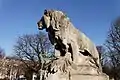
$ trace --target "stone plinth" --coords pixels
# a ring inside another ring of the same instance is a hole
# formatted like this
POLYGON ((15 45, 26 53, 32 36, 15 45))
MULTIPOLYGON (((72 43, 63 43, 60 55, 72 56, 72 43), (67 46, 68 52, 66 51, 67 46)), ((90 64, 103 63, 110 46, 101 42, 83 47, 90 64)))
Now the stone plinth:
POLYGON ((71 79, 72 80, 109 80, 109 77, 105 75, 96 75, 84 74, 72 74, 71 79))

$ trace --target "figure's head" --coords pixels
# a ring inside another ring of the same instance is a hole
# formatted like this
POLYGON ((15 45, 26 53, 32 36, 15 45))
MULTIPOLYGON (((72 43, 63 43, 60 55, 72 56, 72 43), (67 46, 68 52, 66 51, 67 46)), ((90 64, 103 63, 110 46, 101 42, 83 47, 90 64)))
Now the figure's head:
POLYGON ((44 13, 42 17, 38 22, 37 25, 38 23, 38 28, 39 30, 48 29, 50 27, 52 27, 53 30, 59 30, 59 28, 58 24, 60 24, 60 20, 63 21, 61 19, 65 17, 65 13, 64 15, 63 12, 54 10, 44 10, 44 13))

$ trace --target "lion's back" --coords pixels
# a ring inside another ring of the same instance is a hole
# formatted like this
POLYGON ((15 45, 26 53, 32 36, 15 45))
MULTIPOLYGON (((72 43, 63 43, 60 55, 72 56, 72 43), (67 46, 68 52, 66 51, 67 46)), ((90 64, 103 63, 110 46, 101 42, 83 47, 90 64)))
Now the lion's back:
POLYGON ((95 44, 82 32, 80 31, 71 24, 69 27, 69 33, 68 34, 69 38, 69 42, 73 41, 74 42, 79 46, 79 49, 84 50, 85 49, 89 51, 91 55, 97 58, 99 57, 95 44))

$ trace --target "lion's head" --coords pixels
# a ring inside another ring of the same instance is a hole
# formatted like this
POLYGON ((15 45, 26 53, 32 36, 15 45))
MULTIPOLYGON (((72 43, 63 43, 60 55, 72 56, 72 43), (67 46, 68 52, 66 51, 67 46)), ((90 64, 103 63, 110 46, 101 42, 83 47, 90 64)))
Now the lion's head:
POLYGON ((45 29, 48 30, 50 27, 53 31, 56 31, 59 30, 59 28, 61 27, 60 25, 63 23, 62 21, 63 21, 63 20, 66 16, 63 12, 60 11, 57 11, 57 10, 44 10, 44 13, 41 19, 38 22, 37 24, 38 24, 38 29, 41 30, 45 29), (62 22, 62 23, 61 23, 62 22))
POLYGON ((43 15, 41 19, 39 20, 37 24, 38 24, 38 29, 41 30, 46 29, 46 30, 48 33, 49 39, 54 46, 56 42, 58 46, 59 44, 59 48, 61 45, 62 49, 64 46, 65 45, 61 43, 63 43, 63 39, 62 38, 64 34, 65 36, 64 32, 65 34, 65 28, 67 23, 68 25, 69 20, 65 14, 63 12, 55 10, 45 10, 43 15))

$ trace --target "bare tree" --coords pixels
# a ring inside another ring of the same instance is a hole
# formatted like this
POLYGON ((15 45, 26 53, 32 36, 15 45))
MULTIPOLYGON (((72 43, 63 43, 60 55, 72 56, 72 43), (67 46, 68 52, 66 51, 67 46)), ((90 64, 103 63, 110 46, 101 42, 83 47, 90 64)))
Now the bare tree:
POLYGON ((105 44, 108 49, 108 50, 110 61, 109 61, 111 65, 112 71, 113 76, 115 80, 119 80, 120 78, 119 74, 120 76, 120 17, 118 18, 113 22, 111 27, 108 33, 107 40, 106 38, 106 43, 105 44))
POLYGON ((43 63, 44 65, 49 58, 50 60, 51 55, 53 55, 53 48, 50 42, 49 41, 49 40, 46 34, 42 32, 41 32, 37 34, 24 35, 18 38, 16 45, 14 46, 14 50, 18 57, 24 62, 28 69, 36 73, 40 73, 38 71, 43 68, 43 63))
POLYGON ((105 58, 105 49, 101 44, 100 46, 96 46, 96 47, 98 51, 101 64, 102 67, 104 64, 103 62, 105 58))
POLYGON ((108 50, 113 51, 119 53, 120 53, 120 17, 116 20, 115 21, 112 25, 108 33, 108 36, 106 41, 107 45, 106 46, 110 49, 108 50))
POLYGON ((4 58, 5 56, 5 52, 1 47, 0 49, 0 58, 4 58))

